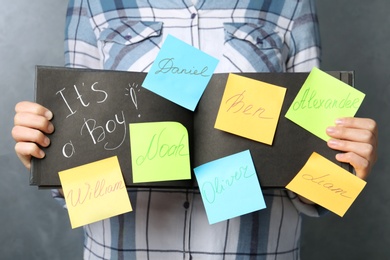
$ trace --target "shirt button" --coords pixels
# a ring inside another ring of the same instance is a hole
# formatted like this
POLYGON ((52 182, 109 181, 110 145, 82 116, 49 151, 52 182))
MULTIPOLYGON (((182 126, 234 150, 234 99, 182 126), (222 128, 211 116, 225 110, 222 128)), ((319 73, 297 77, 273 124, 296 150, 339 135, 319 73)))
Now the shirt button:
POLYGON ((127 40, 131 40, 132 38, 132 36, 130 35, 126 35, 124 38, 127 40))
POLYGON ((191 15, 191 19, 194 19, 196 17, 196 13, 192 13, 191 15))
POLYGON ((188 209, 190 204, 187 200, 186 202, 183 203, 183 207, 186 209, 188 209))

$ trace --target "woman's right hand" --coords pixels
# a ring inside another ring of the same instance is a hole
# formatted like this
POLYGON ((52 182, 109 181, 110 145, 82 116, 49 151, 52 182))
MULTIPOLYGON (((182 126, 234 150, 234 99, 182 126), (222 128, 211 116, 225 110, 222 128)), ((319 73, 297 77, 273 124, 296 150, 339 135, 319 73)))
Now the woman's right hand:
POLYGON ((27 169, 30 169, 31 165, 31 157, 42 158, 46 155, 40 147, 46 147, 50 144, 50 140, 46 134, 51 134, 54 130, 54 126, 50 121, 53 116, 52 112, 39 104, 27 101, 23 101, 16 104, 15 109, 14 126, 12 130, 12 136, 16 142, 15 149, 17 155, 27 169))

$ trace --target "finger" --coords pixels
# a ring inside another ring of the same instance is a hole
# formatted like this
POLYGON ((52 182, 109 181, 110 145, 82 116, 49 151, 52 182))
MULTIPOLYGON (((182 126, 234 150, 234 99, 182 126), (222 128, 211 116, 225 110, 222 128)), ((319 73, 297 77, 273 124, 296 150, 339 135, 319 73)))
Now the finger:
POLYGON ((353 142, 344 140, 336 139, 330 139, 327 143, 330 148, 348 153, 352 153, 358 155, 358 156, 363 158, 373 163, 376 161, 376 157, 375 148, 371 143, 361 142, 353 142))
POLYGON ((27 169, 30 169, 31 165, 31 157, 41 158, 45 157, 45 153, 34 143, 26 142, 17 142, 15 146, 15 150, 17 155, 27 169))
POLYGON ((34 129, 22 126, 14 126, 12 130, 12 136, 16 142, 33 142, 38 144, 43 147, 47 147, 50 143, 50 139, 41 132, 41 131, 34 129))
POLYGON ((372 131, 366 129, 356 128, 352 128, 341 126, 336 126, 332 127, 328 127, 325 132, 331 137, 336 139, 347 140, 357 142, 368 143, 372 144, 376 146, 377 141, 376 137, 372 131))
POLYGON ((31 168, 31 156, 23 156, 17 153, 16 153, 19 159, 28 170, 32 169, 31 168))
POLYGON ((28 113, 42 116, 46 118, 47 120, 51 120, 53 116, 52 112, 43 106, 39 104, 32 102, 27 101, 24 101, 17 103, 15 107, 15 112, 18 113, 28 113))
POLYGON ((336 155, 336 159, 341 162, 347 163, 351 164, 354 168, 356 173, 356 176, 360 178, 365 180, 367 178, 372 166, 369 161, 363 157, 362 157, 355 153, 349 152, 347 153, 341 153, 336 155))
POLYGON ((335 121, 336 126, 342 126, 348 128, 363 129, 367 130, 371 132, 376 136, 377 134, 377 125, 375 121, 369 118, 362 118, 350 117, 346 117, 344 118, 340 118, 335 121))
POLYGON ((40 115, 29 113, 23 112, 19 112, 15 114, 14 119, 14 125, 17 126, 21 126, 36 129, 44 132, 49 134, 53 132, 54 131, 54 127, 52 123, 46 118, 40 115))

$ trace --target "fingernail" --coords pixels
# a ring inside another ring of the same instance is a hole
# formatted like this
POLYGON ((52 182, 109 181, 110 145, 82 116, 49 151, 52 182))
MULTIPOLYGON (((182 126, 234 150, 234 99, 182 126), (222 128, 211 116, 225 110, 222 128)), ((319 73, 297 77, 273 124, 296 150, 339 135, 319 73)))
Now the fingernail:
POLYGON ((338 146, 338 141, 333 139, 332 139, 328 141, 328 145, 332 147, 334 147, 338 146))
POLYGON ((328 127, 326 130, 327 133, 331 133, 330 134, 335 132, 335 127, 328 127))
POLYGON ((39 150, 39 154, 40 158, 44 158, 45 157, 45 153, 41 150, 40 152, 39 150))
POLYGON ((336 159, 342 161, 344 160, 344 153, 340 153, 336 154, 336 159))
POLYGON ((51 133, 54 131, 54 127, 53 124, 50 123, 48 126, 48 130, 50 134, 51 133))
POLYGON ((335 124, 338 125, 343 125, 344 123, 344 119, 343 118, 339 118, 335 120, 335 124))
POLYGON ((52 112, 48 110, 48 111, 45 112, 44 116, 49 120, 51 120, 53 116, 52 112))
POLYGON ((50 144, 50 139, 47 137, 45 137, 44 141, 44 145, 47 146, 50 144))

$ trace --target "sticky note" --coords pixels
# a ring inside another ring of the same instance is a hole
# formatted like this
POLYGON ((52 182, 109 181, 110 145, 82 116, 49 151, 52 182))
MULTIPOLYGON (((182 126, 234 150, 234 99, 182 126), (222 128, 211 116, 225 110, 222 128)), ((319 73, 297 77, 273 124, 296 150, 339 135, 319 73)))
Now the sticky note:
POLYGON ((215 124, 215 128, 253 140, 267 144, 272 145, 283 102, 287 88, 277 86, 249 78, 233 74, 229 74, 225 89, 220 106, 215 124))
POLYGON ((209 223, 212 224, 239 216, 262 209, 266 207, 260 185, 253 163, 249 150, 225 157, 202 165, 194 169, 197 180, 207 215, 209 223))
POLYGON ((132 209, 117 157, 116 156, 59 172, 59 175, 69 215, 72 228, 75 228, 131 211, 132 209))
POLYGON ((149 123, 138 123, 130 124, 130 141, 133 178, 134 183, 191 179, 191 173, 189 151, 188 133, 186 128, 181 124, 177 122, 151 122, 149 123))
POLYGON ((313 68, 305 82, 289 108, 285 116, 287 118, 299 125, 313 134, 326 141, 330 138, 326 133, 326 128, 335 124, 334 123, 335 119, 342 117, 353 117, 356 113, 362 102, 365 96, 365 94, 317 68, 313 68))
POLYGON ((288 189, 324 207, 342 217, 350 207, 362 190, 366 184, 366 182, 340 167, 317 153, 314 152, 301 170, 286 187, 288 189))
POLYGON ((194 111, 218 63, 217 59, 194 47, 170 35, 168 35, 162 46, 145 79, 142 86, 147 89, 189 110, 194 111))

